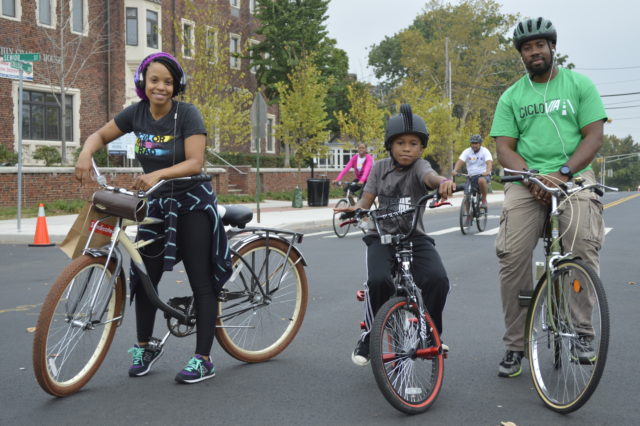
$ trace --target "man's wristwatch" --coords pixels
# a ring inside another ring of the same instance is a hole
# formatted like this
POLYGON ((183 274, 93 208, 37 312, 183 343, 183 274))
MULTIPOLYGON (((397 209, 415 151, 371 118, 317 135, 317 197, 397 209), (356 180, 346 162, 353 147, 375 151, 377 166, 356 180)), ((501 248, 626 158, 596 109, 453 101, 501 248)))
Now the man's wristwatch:
POLYGON ((568 177, 568 179, 572 179, 573 175, 571 168, 567 165, 565 164, 559 169, 559 173, 564 176, 568 177))

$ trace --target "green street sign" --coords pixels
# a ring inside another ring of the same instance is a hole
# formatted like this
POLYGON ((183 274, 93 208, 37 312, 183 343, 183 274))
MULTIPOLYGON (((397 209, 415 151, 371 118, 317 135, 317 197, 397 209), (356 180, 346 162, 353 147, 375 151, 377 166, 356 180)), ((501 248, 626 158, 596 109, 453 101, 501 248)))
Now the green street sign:
POLYGON ((28 73, 32 71, 32 64, 28 63, 19 62, 15 61, 11 61, 10 64, 11 67, 17 69, 22 69, 23 71, 28 73))
POLYGON ((7 54, 3 54, 3 59, 5 62, 16 61, 34 62, 42 60, 40 53, 9 53, 7 54))

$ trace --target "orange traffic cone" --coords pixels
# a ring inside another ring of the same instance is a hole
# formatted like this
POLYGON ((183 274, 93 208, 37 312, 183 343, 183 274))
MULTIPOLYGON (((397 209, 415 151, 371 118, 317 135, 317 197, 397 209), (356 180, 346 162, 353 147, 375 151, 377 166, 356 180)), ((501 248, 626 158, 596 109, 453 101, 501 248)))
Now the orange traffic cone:
POLYGON ((36 247, 45 247, 54 246, 55 244, 51 243, 49 238, 45 215, 44 210, 44 204, 40 203, 38 211, 38 215, 37 219, 35 235, 33 244, 29 244, 29 246, 36 247))

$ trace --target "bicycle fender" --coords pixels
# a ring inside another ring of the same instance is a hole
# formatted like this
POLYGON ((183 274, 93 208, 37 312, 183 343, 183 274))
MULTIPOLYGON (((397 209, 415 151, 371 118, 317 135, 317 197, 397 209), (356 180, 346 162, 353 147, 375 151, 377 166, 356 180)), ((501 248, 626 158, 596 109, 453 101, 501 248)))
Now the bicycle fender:
MULTIPOLYGON (((122 288, 122 294, 126 296, 122 298, 122 302, 120 304, 117 308, 117 316, 121 317, 116 323, 116 327, 118 327, 122 324, 124 317, 127 296, 127 283, 124 268, 120 268, 119 279, 120 285, 122 288)), ((106 258, 108 255, 108 250, 101 248, 98 249, 90 248, 85 251, 84 254, 89 255, 95 258, 104 257, 106 258)), ((111 262, 117 262, 119 258, 118 259, 112 258, 111 262)), ((115 255, 119 256, 119 254, 115 255)))
MULTIPOLYGON (((265 235, 257 234, 253 234, 233 243, 231 248, 237 252, 247 245, 251 243, 262 239, 266 239, 265 235)), ((293 244, 290 249, 297 254, 301 261, 303 266, 309 266, 305 258, 301 251, 293 244)), ((290 246, 290 241, 280 236, 276 235, 270 235, 268 239, 278 240, 290 246)))

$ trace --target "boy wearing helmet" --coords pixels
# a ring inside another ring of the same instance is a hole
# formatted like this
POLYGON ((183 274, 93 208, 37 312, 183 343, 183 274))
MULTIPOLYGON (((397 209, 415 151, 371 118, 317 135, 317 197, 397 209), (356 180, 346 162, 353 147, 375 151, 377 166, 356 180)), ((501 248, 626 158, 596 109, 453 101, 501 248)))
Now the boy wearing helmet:
POLYGON ((491 153, 487 148, 481 146, 483 140, 481 135, 475 134, 470 137, 470 147, 465 149, 461 154, 454 167, 452 174, 454 176, 458 175, 461 167, 466 164, 468 179, 469 184, 479 188, 482 198, 482 207, 487 208, 487 203, 486 199, 488 190, 489 181, 490 183, 493 160, 491 153))
MULTIPOLYGON (((377 195, 380 208, 389 211, 400 211, 414 204, 430 189, 438 189, 443 198, 450 197, 456 186, 451 180, 438 175, 431 167, 428 161, 421 158, 428 141, 429 134, 423 119, 412 113, 409 105, 402 105, 399 113, 388 120, 385 135, 385 147, 391 156, 375 163, 364 188, 362 198, 352 207, 335 210, 339 212, 349 212, 360 208, 369 209, 377 195)), ((440 257, 435 249, 434 241, 426 235, 422 221, 419 221, 413 239, 413 259, 412 270, 417 286, 421 289, 426 306, 440 332, 442 332, 442 314, 449 288, 449 281, 440 257)), ((377 311, 393 293, 391 271, 395 261, 393 249, 389 246, 381 244, 379 236, 375 230, 370 230, 363 239, 367 247, 367 269, 365 322, 370 326, 377 311)), ((351 360, 357 365, 363 366, 369 363, 369 334, 366 330, 358 341, 351 360)), ((411 226, 411 218, 402 215, 404 222, 383 225, 385 232, 396 233, 400 230, 408 230, 411 226)))
MULTIPOLYGON (((496 138, 496 148, 498 159, 504 167, 516 170, 535 169, 549 176, 544 179, 547 186, 553 186, 579 175, 589 183, 594 182, 595 177, 590 164, 602 145, 603 125, 607 117, 600 97, 593 83, 586 77, 570 70, 556 67, 554 61, 557 32, 549 20, 540 17, 521 21, 514 30, 514 44, 519 53, 527 74, 505 91, 497 105, 490 134, 496 138)), ((524 345, 524 330, 527 308, 519 305, 518 296, 521 291, 533 289, 532 253, 543 230, 548 211, 549 195, 536 185, 526 185, 519 182, 505 184, 505 197, 499 232, 496 239, 496 252, 499 259, 502 304, 506 329, 503 340, 507 350, 500 364, 498 374, 502 377, 514 377, 520 374, 524 345)), ((564 234, 563 243, 566 250, 577 254, 595 270, 599 271, 599 254, 604 234, 601 203, 595 194, 584 190, 571 199, 573 208, 565 208, 559 220, 564 234), (571 220, 571 212, 581 213, 571 220)), ((580 358, 589 358, 596 355, 591 346, 591 336, 581 335, 580 358)))

